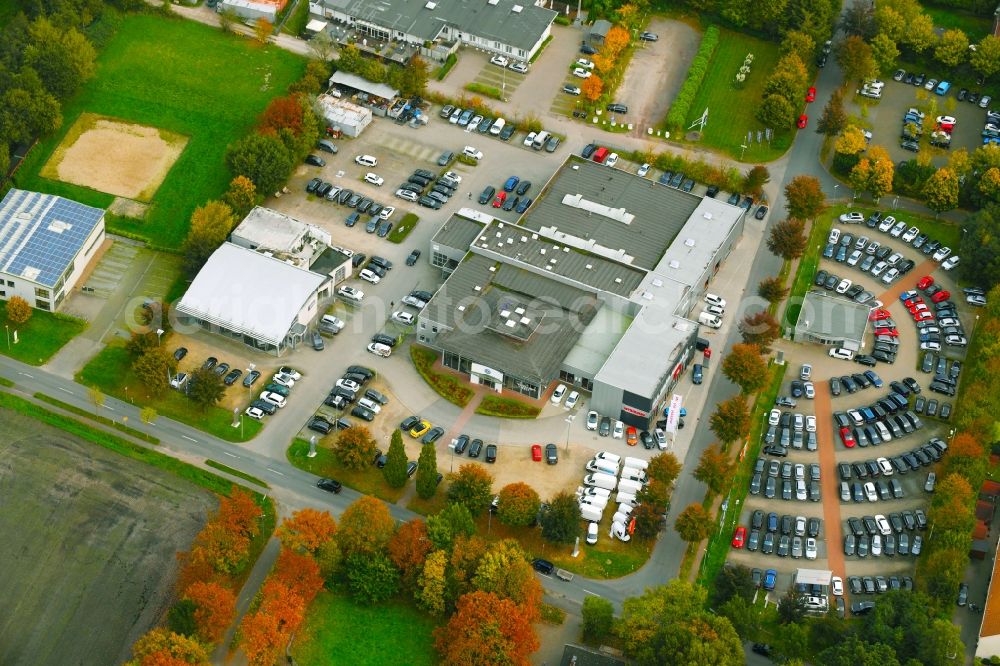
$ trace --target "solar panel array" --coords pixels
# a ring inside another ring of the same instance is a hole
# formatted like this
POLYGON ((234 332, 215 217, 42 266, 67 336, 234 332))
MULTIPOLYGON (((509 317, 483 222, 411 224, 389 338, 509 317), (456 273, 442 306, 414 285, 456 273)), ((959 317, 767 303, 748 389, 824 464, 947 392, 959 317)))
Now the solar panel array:
POLYGON ((29 279, 52 288, 73 261, 94 229, 104 217, 104 210, 88 206, 61 197, 15 189, 11 189, 0 203, 0 271, 29 279))

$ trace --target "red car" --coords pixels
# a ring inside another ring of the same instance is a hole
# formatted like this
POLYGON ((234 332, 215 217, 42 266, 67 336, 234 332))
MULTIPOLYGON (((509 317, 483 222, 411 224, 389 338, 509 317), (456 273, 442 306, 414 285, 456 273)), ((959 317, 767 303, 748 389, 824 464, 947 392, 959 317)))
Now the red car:
POLYGON ((507 193, 501 190, 496 196, 492 203, 492 207, 496 208, 500 208, 505 202, 507 197, 507 193))
POLYGON ((935 303, 939 303, 946 300, 950 298, 950 292, 946 290, 942 290, 931 297, 931 300, 935 303))
POLYGON ((848 427, 842 427, 840 430, 840 436, 843 443, 845 447, 849 448, 853 448, 856 442, 853 435, 848 427))
POLYGON ((922 311, 928 311, 928 307, 923 303, 916 303, 908 308, 911 314, 915 314, 922 311))
POLYGON ((626 431, 626 441, 629 446, 633 446, 637 445, 638 441, 637 431, 635 427, 629 425, 626 431))
POLYGON ((745 543, 747 530, 744 526, 739 526, 735 531, 734 536, 732 540, 732 546, 735 548, 743 548, 745 543))
POLYGON ((542 448, 539 444, 535 444, 531 446, 532 461, 542 461, 542 448))
POLYGON ((810 87, 807 92, 805 100, 807 102, 814 102, 816 97, 816 87, 810 87))
POLYGON ((878 321, 890 318, 891 314, 887 310, 881 309, 877 309, 872 311, 869 317, 869 321, 878 321))
POLYGON ((924 303, 923 297, 917 296, 915 297, 904 301, 904 307, 911 308, 915 305, 924 303))
POLYGON ((923 311, 914 312, 913 315, 915 321, 922 321, 933 320, 934 318, 933 314, 925 310, 923 311))
POLYGON ((933 277, 929 276, 923 276, 917 283, 916 287, 921 290, 924 291, 929 287, 933 285, 934 281, 933 277))
POLYGON ((952 134, 954 128, 954 124, 950 123, 938 123, 938 129, 948 134, 952 134))
POLYGON ((875 335, 887 336, 894 337, 898 337, 898 333, 897 329, 893 328, 875 328, 875 335))
POLYGON ((808 120, 808 115, 803 114, 798 118, 797 125, 798 128, 801 129, 806 128, 808 120))

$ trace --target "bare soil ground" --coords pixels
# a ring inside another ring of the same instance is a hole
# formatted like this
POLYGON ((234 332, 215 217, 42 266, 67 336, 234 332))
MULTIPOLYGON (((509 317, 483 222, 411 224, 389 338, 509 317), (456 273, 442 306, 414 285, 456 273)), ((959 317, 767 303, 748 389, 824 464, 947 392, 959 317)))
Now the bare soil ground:
POLYGON ((173 475, 125 458, 14 413, 0 411, 0 484, 4 505, 0 515, 0 565, 0 599, 4 599, 4 613, 0 614, 0 662, 6 666, 118 664, 128 658, 131 644, 161 618, 172 601, 176 551, 186 549, 216 503, 212 495, 173 475))
POLYGON ((187 144, 187 137, 153 127, 144 126, 86 113, 81 115, 41 172, 42 176, 141 201, 149 201, 187 144))

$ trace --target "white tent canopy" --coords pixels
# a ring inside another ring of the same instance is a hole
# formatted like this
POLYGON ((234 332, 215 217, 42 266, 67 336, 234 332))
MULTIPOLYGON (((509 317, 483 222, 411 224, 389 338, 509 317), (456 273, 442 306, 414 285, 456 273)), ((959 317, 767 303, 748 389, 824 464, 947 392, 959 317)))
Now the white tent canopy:
POLYGON ((805 584, 814 584, 826 586, 830 585, 832 574, 831 570, 801 569, 796 570, 795 582, 805 584))

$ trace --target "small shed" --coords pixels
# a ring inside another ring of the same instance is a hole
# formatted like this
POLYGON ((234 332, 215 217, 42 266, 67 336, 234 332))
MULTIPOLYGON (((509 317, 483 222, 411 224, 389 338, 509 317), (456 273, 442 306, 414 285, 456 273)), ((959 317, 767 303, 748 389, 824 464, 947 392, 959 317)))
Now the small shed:
POLYGON ((822 292, 813 291, 805 294, 795 329, 796 340, 816 342, 820 344, 843 347, 857 351, 863 347, 864 335, 867 328, 870 308, 843 297, 832 296, 822 292))
POLYGON ((590 41, 599 44, 603 43, 612 25, 608 20, 601 19, 594 22, 589 31, 589 36, 590 41))
POLYGON ((251 23, 260 18, 264 18, 273 24, 275 22, 277 13, 280 8, 277 4, 268 2, 248 0, 221 0, 216 7, 217 11, 221 13, 226 10, 230 10, 236 15, 245 21, 251 23))
POLYGON ((311 19, 306 26, 304 32, 307 38, 311 38, 316 35, 326 30, 328 23, 318 19, 311 19))
POLYGON ((338 86, 366 93, 371 96, 391 101, 395 98, 399 96, 399 91, 385 83, 378 83, 370 81, 358 75, 343 71, 337 71, 330 78, 329 83, 331 87, 338 86))
POLYGON ((331 128, 341 131, 344 135, 356 138, 372 121, 372 111, 368 108, 357 105, 345 100, 329 95, 323 94, 318 97, 316 101, 317 110, 331 128))

